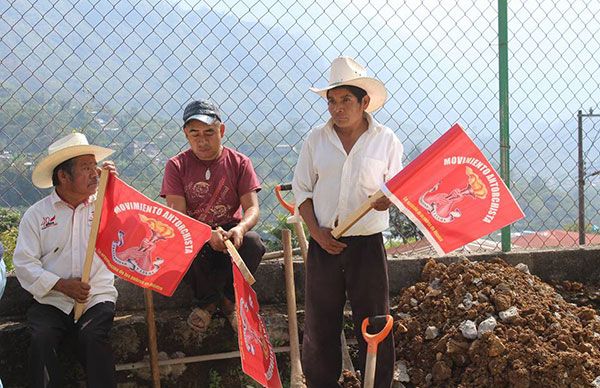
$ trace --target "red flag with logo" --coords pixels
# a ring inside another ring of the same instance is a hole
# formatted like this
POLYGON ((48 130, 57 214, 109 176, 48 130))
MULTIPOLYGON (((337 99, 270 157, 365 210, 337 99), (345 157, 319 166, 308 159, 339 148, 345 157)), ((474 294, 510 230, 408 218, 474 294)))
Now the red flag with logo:
POLYGON ((524 217, 523 212, 501 178, 460 125, 456 124, 413 161, 385 184, 382 190, 398 208, 416 224, 439 254, 444 254, 452 251, 524 217))
POLYGON ((259 306, 256 294, 244 278, 237 266, 232 262, 236 302, 236 306, 238 314, 238 339, 243 371, 263 386, 271 388, 280 388, 282 387, 276 361, 275 354, 271 345, 263 322, 259 315, 259 306))
POLYGON ((136 285, 153 290, 167 296, 172 295, 198 252, 211 237, 211 228, 207 225, 151 200, 125 183, 113 174, 109 174, 103 205, 95 250, 98 255, 114 274, 136 285))

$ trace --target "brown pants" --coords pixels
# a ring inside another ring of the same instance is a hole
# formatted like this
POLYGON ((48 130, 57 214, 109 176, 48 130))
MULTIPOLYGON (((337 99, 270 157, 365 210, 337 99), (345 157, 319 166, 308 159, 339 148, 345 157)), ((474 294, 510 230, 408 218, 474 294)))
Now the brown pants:
MULTIPOLYGON (((340 336, 343 322, 343 310, 347 296, 351 306, 355 335, 358 340, 359 350, 359 368, 364 376, 366 353, 366 343, 362 337, 361 324, 365 317, 389 314, 389 294, 387 260, 381 232, 375 235, 345 237, 339 240, 348 245, 340 255, 331 255, 321 248, 314 240, 310 240, 306 269, 305 296, 305 329, 303 339, 303 368, 309 388, 320 388, 339 387, 338 382, 342 364, 340 336)), ((393 335, 390 335, 378 345, 375 387, 389 388, 392 382, 394 361, 394 350, 393 335)))

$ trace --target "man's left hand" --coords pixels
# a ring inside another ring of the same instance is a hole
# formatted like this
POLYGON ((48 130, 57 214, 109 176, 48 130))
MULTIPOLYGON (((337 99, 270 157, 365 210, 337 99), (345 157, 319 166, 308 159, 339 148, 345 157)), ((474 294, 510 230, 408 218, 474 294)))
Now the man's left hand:
POLYGON ((237 226, 232 228, 228 231, 227 232, 227 239, 228 239, 232 242, 236 249, 239 249, 242 244, 242 243, 244 236, 244 232, 242 228, 243 227, 237 226))
POLYGON ((387 196, 384 195, 372 203, 372 205, 375 210, 382 211, 388 210, 392 203, 387 196))
MULTIPOLYGON (((106 160, 108 161, 103 161, 101 169, 106 169, 111 173, 116 174, 114 175, 118 176, 118 174, 115 163, 112 161, 110 161, 106 160)), ((101 172, 100 168, 98 171, 98 174, 102 173, 101 172)))

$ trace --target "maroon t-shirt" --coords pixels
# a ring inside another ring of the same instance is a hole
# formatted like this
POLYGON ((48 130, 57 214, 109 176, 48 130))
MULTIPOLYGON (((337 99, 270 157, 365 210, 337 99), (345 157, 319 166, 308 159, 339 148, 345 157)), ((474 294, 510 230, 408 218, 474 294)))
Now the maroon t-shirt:
POLYGON ((240 221, 242 216, 240 197, 250 192, 260 190, 260 184, 250 159, 246 156, 227 147, 223 147, 223 151, 219 157, 212 161, 205 161, 198 159, 191 149, 185 151, 173 157, 167 162, 160 195, 164 197, 168 195, 184 196, 186 202, 186 211, 189 216, 214 227, 240 221), (206 169, 210 169, 210 178, 206 179, 206 169))

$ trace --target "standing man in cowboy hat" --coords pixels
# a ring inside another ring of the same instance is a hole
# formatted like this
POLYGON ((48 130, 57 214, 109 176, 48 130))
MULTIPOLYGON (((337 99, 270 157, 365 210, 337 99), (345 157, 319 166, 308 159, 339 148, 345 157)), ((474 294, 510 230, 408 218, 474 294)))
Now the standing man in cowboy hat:
MULTIPOLYGON (((326 99, 331 117, 328 122, 312 129, 304 143, 294 172, 293 191, 298 209, 308 227, 311 237, 306 265, 305 305, 306 311, 303 341, 303 367, 309 387, 322 388, 339 387, 337 380, 341 370, 340 334, 343 323, 343 310, 347 297, 351 304, 355 334, 359 344, 359 369, 364 373, 366 353, 366 345, 361 333, 361 324, 365 317, 389 314, 389 301, 387 261, 382 233, 389 225, 388 207, 392 204, 385 196, 373 203, 376 210, 368 213, 337 241, 331 234, 332 228, 354 211, 379 189, 381 184, 396 174, 402 167, 403 146, 392 130, 378 123, 371 114, 385 103, 387 92, 381 81, 366 76, 366 69, 351 58, 339 57, 332 62, 329 86, 321 89, 310 89, 326 99)), ((392 381, 394 358, 393 336, 389 335, 378 347, 375 386, 389 388, 392 381)))
POLYGON ((204 246, 192 263, 184 279, 192 288, 195 306, 188 317, 188 325, 201 335, 205 333, 215 312, 220 309, 229 321, 233 330, 237 330, 237 320, 235 314, 235 300, 231 262, 225 246, 225 239, 229 239, 234 245, 251 273, 255 273, 266 249, 258 234, 251 230, 259 220, 259 206, 257 193, 262 189, 249 157, 221 144, 226 129, 219 108, 210 100, 191 101, 183 111, 183 131, 191 147, 167 161, 160 195, 164 197, 168 206, 213 227, 211 239, 204 246))
MULTIPOLYGON (((80 133, 72 133, 49 145, 48 154, 34 169, 32 179, 34 185, 39 188, 55 187, 51 194, 31 206, 22 217, 13 258, 16 275, 23 288, 33 295, 34 301, 27 314, 28 327, 31 333, 28 370, 32 387, 64 387, 57 355, 58 347, 65 337, 74 336, 77 340, 77 355, 86 373, 88 387, 116 387, 114 361, 109 339, 109 332, 112 326, 117 296, 113 275, 95 254, 88 283, 81 282, 81 278, 94 212, 94 203, 99 181, 97 162, 113 154, 113 150, 89 144, 85 136, 80 133), (85 303, 85 309, 81 318, 74 323, 73 309, 76 302, 85 303)), ((113 162, 105 162, 103 167, 115 171, 113 162)))

